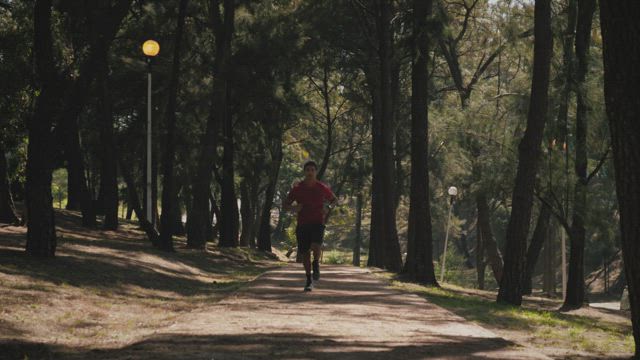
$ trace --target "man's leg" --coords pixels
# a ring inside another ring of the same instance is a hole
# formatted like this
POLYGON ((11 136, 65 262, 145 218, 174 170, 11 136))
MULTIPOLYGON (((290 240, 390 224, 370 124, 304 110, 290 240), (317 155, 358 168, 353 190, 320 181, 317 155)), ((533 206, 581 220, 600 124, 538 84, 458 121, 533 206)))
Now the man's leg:
POLYGON ((313 261, 315 262, 319 260, 321 255, 321 244, 315 242, 311 244, 311 250, 313 253, 313 261))
POLYGON ((306 275, 309 278, 311 274, 311 259, 310 261, 311 256, 311 252, 309 251, 307 251, 307 252, 303 254, 303 263, 306 275))
POLYGON ((312 289, 311 267, 310 258, 309 241, 308 234, 304 227, 298 226, 296 230, 296 233, 298 245, 298 250, 302 255, 302 260, 305 271, 306 277, 306 284, 304 288, 305 291, 311 291, 312 289))
POLYGON ((323 239, 325 226, 321 224, 314 227, 314 231, 312 241, 310 245, 313 252, 314 257, 313 266, 313 280, 320 280, 319 260, 321 256, 323 239))
POLYGON ((321 244, 315 242, 311 244, 311 250, 313 253, 313 279, 315 280, 320 280, 319 262, 321 251, 321 244))
POLYGON ((310 251, 306 251, 303 255, 303 263, 305 270, 306 278, 306 282, 304 290, 307 291, 311 291, 313 287, 312 282, 311 270, 310 251))

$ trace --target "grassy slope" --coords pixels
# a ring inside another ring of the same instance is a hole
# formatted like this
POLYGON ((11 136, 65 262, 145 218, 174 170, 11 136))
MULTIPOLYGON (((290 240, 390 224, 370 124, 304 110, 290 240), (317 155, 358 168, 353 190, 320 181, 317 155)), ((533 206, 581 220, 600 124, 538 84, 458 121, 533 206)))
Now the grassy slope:
POLYGON ((0 292, 2 296, 0 315, 0 353, 18 352, 35 344, 61 344, 80 348, 115 347, 141 339, 179 320, 181 315, 196 309, 209 306, 250 281, 267 269, 278 265, 277 261, 249 249, 218 249, 211 246, 206 252, 186 249, 184 238, 176 238, 176 253, 166 253, 154 250, 134 224, 124 224, 118 232, 82 229, 79 225, 78 214, 61 210, 57 215, 59 242, 56 259, 32 259, 24 255, 25 228, 13 227, 0 228, 0 292))
POLYGON ((549 356, 558 358, 629 357, 633 354, 634 345, 631 333, 631 325, 628 313, 588 308, 566 313, 555 310, 560 307, 561 301, 526 297, 522 308, 496 304, 494 292, 472 290, 446 284, 440 289, 427 287, 411 283, 403 282, 393 275, 385 272, 377 274, 389 280, 392 287, 400 290, 414 293, 465 318, 493 331, 505 338, 530 347, 536 348, 549 356))

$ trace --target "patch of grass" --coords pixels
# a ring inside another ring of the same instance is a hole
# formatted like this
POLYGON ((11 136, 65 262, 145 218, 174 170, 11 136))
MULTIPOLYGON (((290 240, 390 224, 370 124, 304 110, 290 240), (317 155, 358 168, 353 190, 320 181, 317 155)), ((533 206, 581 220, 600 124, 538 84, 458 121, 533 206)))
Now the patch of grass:
POLYGON ((332 249, 324 252, 323 257, 323 263, 328 264, 349 264, 351 261, 351 255, 346 253, 345 251, 341 251, 336 249, 332 249))
MULTIPOLYGON (((337 248, 323 250, 323 263, 328 264, 338 264, 340 265, 345 264, 349 265, 352 264, 353 258, 353 249, 337 248)), ((367 253, 361 253, 360 260, 360 267, 366 266, 367 260, 367 253)))
POLYGON ((542 310, 499 304, 494 301, 460 292, 453 289, 427 287, 412 283, 402 282, 394 279, 393 275, 382 273, 378 275, 390 280, 391 287, 420 295, 432 302, 484 327, 503 333, 513 332, 527 339, 530 345, 542 348, 550 345, 602 355, 616 353, 633 353, 634 346, 631 327, 585 316, 568 314, 556 311, 542 310))

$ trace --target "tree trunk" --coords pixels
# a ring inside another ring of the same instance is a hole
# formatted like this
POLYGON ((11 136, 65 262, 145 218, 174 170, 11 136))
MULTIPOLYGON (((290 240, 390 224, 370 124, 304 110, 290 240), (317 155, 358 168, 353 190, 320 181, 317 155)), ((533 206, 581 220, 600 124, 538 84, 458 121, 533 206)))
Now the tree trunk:
MULTIPOLYGON (((405 140, 406 134, 401 133, 400 131, 396 130, 395 137, 394 153, 393 157, 394 169, 394 186, 396 190, 394 197, 394 202, 393 202, 396 213, 399 206, 405 186, 405 177, 411 174, 405 174, 403 167, 403 161, 407 155, 411 155, 409 150, 409 154, 402 153, 402 148, 408 145, 410 146, 412 144, 406 144, 405 140)), ((395 121, 399 119, 394 119, 395 121)))
POLYGON ((413 22, 412 71, 411 124, 411 175, 408 244, 405 270, 411 280, 438 286, 433 265, 433 245, 430 208, 429 189, 428 140, 428 82, 427 63, 429 55, 429 40, 427 32, 427 20, 432 8, 432 1, 414 0, 413 5, 414 18, 413 22))
POLYGON ((560 93, 559 107, 555 132, 559 135, 561 144, 567 144, 568 136, 568 114, 569 100, 574 83, 574 53, 573 49, 577 17, 577 0, 568 0, 567 11, 567 28, 563 35, 563 64, 562 69, 563 87, 560 93))
POLYGON ((209 235, 211 223, 210 200, 210 185, 212 176, 211 173, 213 161, 210 156, 215 153, 215 125, 210 117, 207 123, 205 135, 201 138, 201 148, 199 153, 196 173, 192 182, 192 197, 191 206, 188 211, 187 234, 187 247, 192 248, 204 249, 209 235))
POLYGON ((102 158, 101 191, 103 194, 103 201, 104 219, 103 228, 109 230, 116 230, 118 227, 118 208, 119 204, 118 193, 117 170, 117 150, 114 136, 113 121, 113 116, 111 104, 111 96, 109 88, 109 69, 106 60, 101 70, 98 75, 99 79, 98 83, 101 87, 101 103, 102 107, 101 114, 102 118, 101 135, 103 153, 102 158))
POLYGON ((188 0, 180 0, 178 7, 178 16, 175 34, 173 59, 170 82, 168 92, 167 106, 165 111, 166 127, 165 140, 163 144, 164 151, 162 169, 163 169, 162 198, 162 217, 160 223, 160 238, 159 249, 166 251, 173 251, 173 235, 175 231, 176 219, 176 214, 179 219, 178 191, 174 171, 175 145, 177 99, 179 86, 181 46, 182 42, 184 25, 188 0))
POLYGON ((221 213, 220 207, 217 204, 214 191, 212 191, 210 195, 211 218, 207 225, 208 237, 213 240, 219 240, 219 237, 221 213), (215 227, 214 224, 214 217, 215 219, 215 227))
MULTIPOLYGON (((400 77, 400 71, 401 65, 398 60, 392 57, 391 66, 391 92, 392 96, 391 103, 391 109, 394 135, 393 138, 394 143, 392 156, 394 189, 395 189, 393 202, 394 210, 396 214, 399 206, 401 198, 406 189, 405 184, 410 188, 406 178, 410 176, 409 171, 405 172, 402 161, 411 155, 411 144, 410 135, 401 131, 400 107, 402 106, 400 96, 400 88, 401 84, 400 77)), ((412 125, 407 124, 409 128, 412 125)))
POLYGON ((221 189, 221 216, 219 223, 219 246, 228 247, 236 247, 238 243, 239 218, 234 180, 234 152, 233 123, 229 105, 229 86, 231 73, 231 45, 234 29, 235 0, 224 0, 224 15, 220 14, 219 0, 212 0, 212 26, 216 39, 216 54, 218 63, 213 92, 214 116, 217 122, 222 123, 223 143, 222 174, 221 189))
POLYGON ((532 85, 527 126, 524 136, 519 146, 519 160, 512 200, 512 208, 506 234, 506 245, 504 270, 497 299, 501 303, 507 303, 519 306, 522 300, 522 275, 525 263, 526 244, 533 200, 533 193, 540 155, 540 147, 543 135, 548 105, 548 92, 550 72, 550 63, 552 52, 551 9, 550 0, 536 0, 534 15, 534 52, 532 85))
POLYGON ((92 82, 107 60, 109 49, 124 17, 128 14, 130 6, 133 0, 119 0, 114 3, 102 1, 87 9, 86 18, 82 20, 93 24, 88 32, 89 42, 89 50, 87 56, 80 65, 80 70, 78 76, 72 79, 67 79, 68 88, 64 95, 60 95, 63 99, 60 110, 55 113, 55 118, 60 122, 61 132, 65 146, 65 153, 69 175, 69 193, 71 208, 75 207, 78 199, 82 210, 82 220, 83 226, 92 227, 96 226, 96 216, 91 193, 88 188, 85 173, 85 168, 80 143, 78 118, 86 103, 92 82))
POLYGON ((554 226, 550 225, 548 228, 548 230, 544 246, 544 262, 543 285, 543 291, 549 296, 555 296, 556 282, 556 275, 555 254, 556 256, 555 247, 555 236, 557 232, 554 226))
POLYGON ((317 179, 322 180, 329 163, 333 145, 333 118, 331 112, 328 76, 329 78, 329 67, 326 65, 327 61, 323 69, 323 76, 322 89, 321 89, 325 111, 326 139, 325 148, 322 161, 321 162, 320 167, 317 172, 317 179))
POLYGON ((141 209, 141 208, 136 185, 133 177, 131 173, 130 168, 126 166, 122 156, 118 156, 121 173, 127 187, 128 203, 128 218, 130 220, 129 211, 134 211, 139 222, 146 220, 145 213, 141 209))
POLYGON ((464 266, 469 269, 473 269, 474 265, 471 259, 471 255, 468 249, 467 233, 463 231, 460 235, 458 239, 455 243, 459 253, 463 255, 464 259, 464 266))
POLYGON ((223 127, 224 139, 224 149, 222 165, 223 169, 223 173, 221 187, 221 207, 220 230, 220 238, 219 245, 223 247, 238 247, 239 223, 239 216, 235 189, 234 160, 234 147, 232 120, 231 114, 224 113, 225 123, 223 127))
POLYGON ((589 64, 588 59, 591 36, 592 23, 596 5, 596 0, 579 0, 578 5, 578 15, 576 35, 576 57, 577 61, 576 84, 577 106, 576 117, 575 170, 577 178, 574 190, 574 201, 572 225, 570 232, 570 252, 567 285, 567 292, 562 308, 566 310, 581 308, 586 300, 584 274, 584 252, 586 232, 585 223, 587 208, 587 136, 588 112, 587 87, 585 82, 589 64))
POLYGON ((85 174, 85 168, 84 161, 82 157, 84 153, 81 148, 77 120, 66 114, 62 125, 65 138, 65 154, 67 161, 67 170, 72 178, 70 188, 74 188, 78 193, 81 212, 82 210, 82 225, 86 227, 96 227, 96 215, 91 194, 87 186, 87 180, 85 174))
POLYGON ((490 219, 490 212, 486 196, 483 192, 478 192, 476 199, 478 214, 478 225, 482 234, 482 239, 483 247, 486 252, 488 260, 497 283, 500 284, 503 271, 503 259, 493 235, 490 219))
POLYGON ((6 161, 4 145, 0 140, 0 222, 4 223, 17 224, 19 221, 14 205, 9 182, 8 175, 7 161, 6 161))
POLYGON ((174 211, 174 217, 172 223, 172 230, 174 236, 184 236, 186 233, 185 225, 183 221, 183 214, 181 204, 181 199, 177 195, 174 201, 176 205, 176 211, 174 211))
POLYGON ((640 82, 640 74, 638 66, 640 62, 640 35, 637 22, 640 17, 640 3, 633 0, 619 0, 617 1, 600 1, 600 9, 603 38, 605 101, 611 134, 616 180, 616 187, 620 214, 621 238, 625 275, 628 285, 631 314, 635 344, 635 357, 640 359, 640 262, 637 261, 640 256, 640 230, 638 226, 640 215, 640 150, 638 144, 640 137, 640 124, 636 116, 640 113, 640 99, 637 95, 640 82))
POLYGON ((393 119, 393 109, 392 102, 393 96, 391 83, 392 69, 392 38, 391 19, 392 5, 390 0, 379 0, 379 14, 377 21, 379 44, 381 91, 381 109, 382 119, 380 139, 381 157, 380 176, 382 191, 383 220, 384 224, 383 234, 384 253, 383 260, 384 268, 394 272, 399 272, 402 267, 402 260, 397 233, 395 203, 395 189, 393 157, 394 152, 393 143, 395 132, 395 125, 393 119))
POLYGON ((364 200, 363 191, 364 174, 363 173, 362 167, 363 159, 362 161, 359 170, 357 181, 356 190, 356 208, 355 241, 353 249, 352 263, 354 267, 355 266, 360 267, 361 260, 362 232, 362 213, 364 200))
POLYGON ((52 126, 51 114, 56 106, 55 93, 60 90, 55 88, 57 82, 53 60, 53 44, 51 24, 51 0, 36 0, 34 7, 34 50, 36 69, 40 92, 36 99, 34 115, 28 121, 27 126, 29 138, 26 171, 27 236, 26 251, 28 255, 38 257, 54 257, 56 248, 56 234, 51 190, 52 172, 51 164, 52 126))
POLYGON ((240 185, 241 199, 241 216, 242 224, 240 240, 240 247, 248 247, 250 242, 250 238, 254 224, 254 211, 253 206, 256 206, 252 202, 250 198, 249 191, 248 179, 244 178, 243 179, 240 185))
MULTIPOLYGON (((252 200, 250 201, 253 205, 252 214, 253 218, 251 230, 249 236, 249 246, 252 248, 257 248, 257 241, 258 233, 260 226, 260 219, 262 210, 260 206, 261 202, 260 198, 261 198, 258 187, 259 187, 259 181, 254 181, 251 187, 251 191, 250 195, 252 200)), ((280 235, 276 229, 276 237, 280 235)), ((279 215, 282 216, 282 211, 279 215)), ((281 220, 279 217, 279 222, 281 220)))
POLYGON ((478 217, 476 229, 477 238, 476 253, 476 265, 477 273, 478 289, 484 290, 485 286, 485 273, 486 263, 484 257, 484 244, 483 239, 482 230, 479 217, 478 217))
POLYGON ((278 127, 277 133, 273 138, 274 151, 271 152, 272 158, 272 164, 269 182, 265 195, 265 199, 261 217, 257 243, 258 249, 267 252, 271 252, 271 210, 279 173, 283 157, 282 142, 283 130, 278 127))
POLYGON ((67 161, 67 203, 65 208, 68 210, 81 210, 81 194, 82 192, 81 187, 81 183, 76 181, 80 177, 75 173, 75 169, 69 166, 67 161))
POLYGON ((383 234, 385 230, 384 215, 383 198, 382 194, 383 190, 381 177, 384 172, 382 164, 381 146, 382 120, 379 66, 374 59, 373 54, 371 54, 365 73, 371 97, 372 107, 372 160, 371 211, 369 251, 368 256, 367 266, 384 267, 384 238, 383 234))
MULTIPOLYGON (((189 213, 189 218, 187 235, 187 246, 193 248, 204 248, 207 240, 212 235, 211 221, 212 215, 209 204, 213 166, 215 162, 217 142, 217 134, 222 123, 227 121, 226 116, 226 92, 227 88, 226 81, 226 67, 229 57, 231 38, 226 28, 229 24, 233 30, 232 18, 235 11, 233 1, 224 0, 224 18, 221 17, 219 0, 211 0, 210 7, 211 26, 216 38, 216 56, 213 66, 213 79, 214 77, 212 107, 201 143, 196 174, 192 184, 192 207, 189 213)), ((222 220, 217 216, 218 228, 222 220)))
POLYGON ((523 295, 530 295, 532 292, 532 278, 539 256, 541 250, 548 234, 548 229, 551 216, 551 210, 544 202, 541 206, 540 212, 526 256, 525 271, 523 275, 523 295))

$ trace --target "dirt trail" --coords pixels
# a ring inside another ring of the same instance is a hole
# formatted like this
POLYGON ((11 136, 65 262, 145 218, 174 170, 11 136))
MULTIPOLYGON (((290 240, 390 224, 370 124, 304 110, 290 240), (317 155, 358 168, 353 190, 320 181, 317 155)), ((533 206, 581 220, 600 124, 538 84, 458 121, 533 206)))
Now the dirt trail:
POLYGON ((303 275, 299 265, 290 265, 263 275, 250 285, 232 296, 210 307, 189 313, 151 338, 119 349, 98 349, 80 353, 57 353, 55 357, 77 359, 89 357, 96 359, 372 359, 419 359, 430 358, 453 359, 545 359, 545 357, 501 338, 489 331, 428 302, 418 296, 404 293, 391 289, 365 269, 343 266, 324 266, 321 280, 312 292, 303 292, 303 275))

